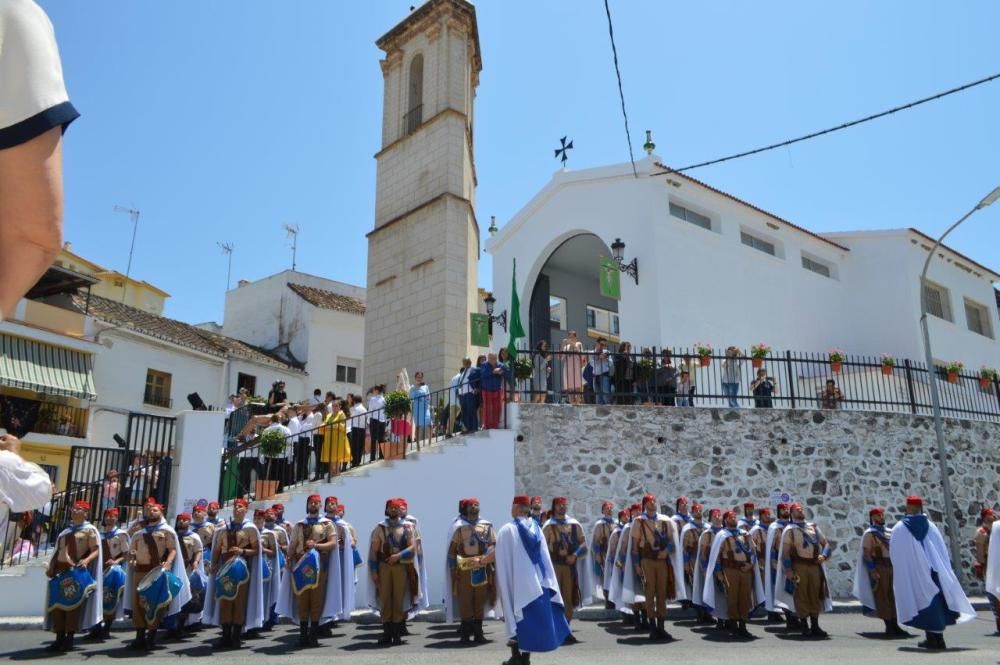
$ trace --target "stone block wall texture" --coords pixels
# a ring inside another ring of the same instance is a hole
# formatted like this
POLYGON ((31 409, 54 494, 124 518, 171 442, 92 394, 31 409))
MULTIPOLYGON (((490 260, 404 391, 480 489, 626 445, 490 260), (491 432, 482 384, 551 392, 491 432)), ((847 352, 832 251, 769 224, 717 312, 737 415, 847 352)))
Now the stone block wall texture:
MULTIPOLYGON (((571 514, 586 525, 598 519, 601 500, 612 499, 618 508, 639 500, 646 491, 656 494, 664 512, 672 514, 675 497, 685 495, 706 507, 731 508, 751 499, 759 506, 772 504, 771 495, 780 490, 807 507, 807 518, 817 522, 835 549, 827 568, 834 597, 850 597, 857 548, 871 505, 885 506, 890 527, 899 517, 908 494, 922 495, 928 513, 948 538, 942 515, 944 502, 932 418, 922 416, 852 411, 684 408, 634 406, 521 405, 515 463, 517 492, 543 496, 546 503, 559 494, 569 497, 571 514)), ((969 591, 981 590, 971 576, 972 544, 982 504, 996 506, 1000 492, 1000 424, 945 418, 944 431, 950 448, 948 464, 962 543, 962 566, 969 591)))

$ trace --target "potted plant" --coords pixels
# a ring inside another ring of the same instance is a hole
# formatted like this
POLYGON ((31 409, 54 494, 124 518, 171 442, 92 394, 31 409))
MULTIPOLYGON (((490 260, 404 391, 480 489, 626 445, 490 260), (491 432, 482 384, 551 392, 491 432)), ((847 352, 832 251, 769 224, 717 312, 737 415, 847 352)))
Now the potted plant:
POLYGON ((985 390, 989 388, 992 382, 996 380, 998 376, 998 370, 984 366, 980 370, 980 374, 979 383, 981 388, 985 390))
MULTIPOLYGON (((391 420, 404 420, 411 413, 411 401, 407 393, 401 390, 389 392, 385 397, 385 413, 391 420)), ((397 441, 384 442, 379 444, 384 459, 388 460, 401 458, 405 457, 407 441, 405 432, 397 441)))
POLYGON ((653 379, 655 372, 655 361, 650 357, 645 357, 645 356, 637 362, 635 366, 635 378, 638 383, 645 383, 650 381, 653 379))
POLYGON ((762 342, 751 346, 752 367, 758 369, 762 367, 765 358, 771 351, 771 347, 762 342))
POLYGON ((695 342, 695 349, 696 353, 699 357, 701 367, 710 365, 713 352, 713 348, 710 343, 700 342, 695 342))
POLYGON ((947 375, 947 381, 952 384, 956 384, 958 382, 960 374, 965 365, 958 361, 952 361, 945 366, 945 371, 947 375))
POLYGON ((883 375, 890 375, 893 373, 893 369, 895 365, 895 360, 890 354, 884 353, 881 356, 881 367, 883 375))
POLYGON ((514 376, 517 381, 524 381, 530 379, 533 373, 533 366, 530 357, 523 355, 519 355, 513 362, 513 368, 514 376))
POLYGON ((829 360, 832 372, 839 373, 842 368, 842 364, 845 360, 846 354, 843 350, 834 348, 830 350, 828 353, 829 360))
POLYGON ((271 464, 273 459, 283 457, 287 443, 286 438, 280 431, 272 430, 264 433, 258 440, 259 452, 266 458, 265 479, 257 478, 255 490, 255 500, 265 500, 274 497, 277 493, 278 481, 266 479, 269 474, 271 464))

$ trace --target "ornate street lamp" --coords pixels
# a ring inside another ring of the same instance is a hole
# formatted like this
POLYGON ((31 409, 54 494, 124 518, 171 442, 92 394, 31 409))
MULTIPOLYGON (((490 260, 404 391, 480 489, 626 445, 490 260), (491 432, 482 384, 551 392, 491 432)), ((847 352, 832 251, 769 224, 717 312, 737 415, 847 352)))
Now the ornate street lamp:
POLYGON ((507 311, 505 310, 499 315, 494 316, 494 312, 496 300, 492 292, 488 292, 484 298, 489 323, 489 327, 488 331, 491 338, 493 334, 493 323, 496 322, 506 333, 507 329, 507 311))
POLYGON ((624 254, 625 244, 620 238, 616 238, 615 242, 611 244, 612 253, 620 271, 625 273, 633 277, 637 286, 638 284, 638 269, 637 258, 635 258, 629 263, 625 263, 624 254))

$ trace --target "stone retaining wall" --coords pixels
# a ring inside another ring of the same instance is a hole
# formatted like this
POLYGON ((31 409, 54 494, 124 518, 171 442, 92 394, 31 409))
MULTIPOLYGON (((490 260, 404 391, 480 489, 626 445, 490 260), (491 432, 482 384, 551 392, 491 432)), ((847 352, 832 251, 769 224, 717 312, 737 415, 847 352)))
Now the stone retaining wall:
MULTIPOLYGON (((515 457, 517 490, 522 493, 569 497, 571 514, 586 525, 598 518, 601 500, 612 499, 619 507, 639 500, 644 491, 656 494, 666 512, 671 512, 675 497, 684 494, 708 507, 733 507, 748 499, 765 506, 777 490, 806 505, 809 519, 816 521, 835 547, 828 569, 834 597, 849 597, 859 537, 867 523, 867 509, 874 504, 887 507, 890 526, 902 511, 906 494, 923 495, 929 513, 948 537, 942 521, 943 499, 932 418, 920 416, 852 411, 827 411, 548 405, 521 404, 515 457)), ((963 570, 971 571, 971 546, 981 505, 997 505, 1000 488, 1000 425, 946 418, 944 432, 951 449, 949 468, 963 544, 963 570)))

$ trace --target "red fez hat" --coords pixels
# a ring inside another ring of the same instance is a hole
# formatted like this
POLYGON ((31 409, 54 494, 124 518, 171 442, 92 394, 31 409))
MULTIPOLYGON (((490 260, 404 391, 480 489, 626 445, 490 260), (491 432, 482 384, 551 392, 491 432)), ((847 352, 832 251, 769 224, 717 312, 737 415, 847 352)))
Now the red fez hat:
POLYGON ((152 496, 148 496, 150 497, 147 497, 144 503, 145 505, 156 504, 158 503, 157 499, 152 496))
POLYGON ((777 512, 784 512, 789 510, 789 504, 784 502, 781 502, 776 505, 777 512))
POLYGON ((321 496, 318 494, 312 494, 307 497, 307 503, 315 501, 316 502, 321 502, 322 500, 321 496))
POLYGON ((695 503, 691 505, 691 510, 694 511, 694 510, 703 511, 703 505, 699 503, 695 503))
POLYGON ((408 504, 404 497, 396 497, 395 501, 399 507, 403 508, 407 508, 408 504))
POLYGON ((340 503, 338 503, 338 512, 343 513, 346 509, 346 504, 340 503))
POLYGON ((709 518, 712 519, 717 516, 721 516, 722 512, 721 509, 717 508, 712 508, 709 512, 709 518))
POLYGON ((105 509, 103 513, 105 517, 112 516, 118 517, 119 513, 119 509, 112 507, 105 509))
POLYGON ((873 507, 869 512, 869 519, 875 515, 885 515, 885 510, 881 507, 873 507))
POLYGON ((530 507, 531 501, 533 497, 530 497, 526 495, 518 495, 513 498, 513 505, 530 507))
POLYGON ((554 513, 556 505, 568 505, 568 501, 567 497, 560 496, 552 499, 552 510, 554 513))
POLYGON ((73 507, 74 510, 78 510, 89 511, 91 507, 90 502, 83 500, 78 500, 74 502, 73 507))
POLYGON ((533 504, 537 503, 540 504, 542 503, 542 497, 538 496, 531 496, 530 499, 530 503, 533 504))
POLYGON ((764 507, 759 510, 759 515, 763 517, 764 516, 768 516, 772 513, 771 512, 770 508, 766 507, 764 507))
POLYGON ((750 508, 748 509, 754 509, 756 505, 752 502, 746 502, 742 505, 744 509, 750 508))
POLYGON ((602 502, 602 506, 601 507, 602 511, 606 508, 614 508, 614 502, 607 500, 606 500, 602 502))
POLYGON ((991 517, 995 514, 993 509, 989 507, 983 507, 980 513, 980 519, 986 519, 987 517, 991 517))
POLYGON ((799 503, 793 503, 789 508, 790 511, 802 510, 803 506, 799 503))
POLYGON ((210 503, 209 501, 208 507, 209 509, 213 508, 217 509, 221 508, 219 502, 215 501, 211 501, 210 503))
POLYGON ((733 510, 730 510, 725 512, 722 516, 724 521, 727 520, 731 517, 735 518, 737 516, 737 512, 733 510))
POLYGON ((406 505, 404 500, 400 498, 394 498, 389 501, 389 507, 395 507, 401 509, 405 509, 406 505))
POLYGON ((470 506, 475 503, 476 504, 480 503, 478 498, 474 497, 469 497, 465 499, 465 501, 467 506, 470 506))
POLYGON ((274 503, 270 509, 276 512, 284 512, 284 505, 281 503, 274 503))
POLYGON ((923 507, 923 502, 920 496, 912 495, 906 498, 906 505, 909 506, 923 507))
POLYGON ((207 512, 207 502, 205 503, 196 503, 193 507, 192 512, 200 512, 204 513, 207 512))
POLYGON ((272 507, 263 511, 265 519, 269 518, 274 519, 276 516, 276 514, 272 507))
POLYGON ((182 513, 177 514, 176 519, 180 520, 183 519, 190 521, 191 519, 191 514, 186 512, 182 512, 182 513))
POLYGON ((327 496, 325 500, 325 504, 334 503, 334 504, 338 503, 338 500, 336 496, 327 496))
POLYGON ((642 504, 640 503, 635 503, 630 506, 629 510, 632 512, 641 512, 642 508, 642 504))
POLYGON ((250 505, 247 500, 243 498, 238 498, 234 500, 234 508, 243 507, 241 508, 246 508, 250 505))
POLYGON ((690 501, 688 497, 684 496, 681 496, 676 499, 675 506, 679 506, 682 502, 690 505, 690 501))
POLYGON ((265 517, 264 516, 264 510, 262 509, 255 509, 254 514, 254 519, 261 518, 265 517))
POLYGON ((643 496, 641 503, 643 508, 645 508, 646 504, 652 502, 656 506, 656 497, 653 495, 648 493, 643 496))
POLYGON ((620 510, 618 513, 618 519, 621 520, 627 517, 629 513, 625 510, 620 510))

